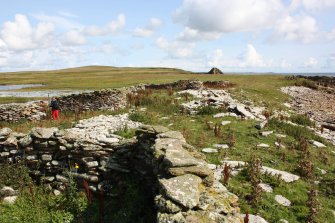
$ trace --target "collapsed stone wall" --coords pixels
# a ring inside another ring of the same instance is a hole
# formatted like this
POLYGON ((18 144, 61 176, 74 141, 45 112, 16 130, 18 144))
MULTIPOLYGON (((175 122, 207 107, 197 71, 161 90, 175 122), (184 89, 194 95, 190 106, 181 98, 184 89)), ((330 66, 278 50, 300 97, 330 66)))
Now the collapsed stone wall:
MULTIPOLYGON (((71 111, 75 112, 105 110, 117 110, 126 107, 127 103, 127 94, 132 94, 138 91, 148 89, 168 89, 170 88, 179 90, 194 89, 201 89, 205 87, 222 87, 222 88, 230 86, 229 82, 225 81, 206 81, 206 82, 186 80, 182 80, 171 83, 161 84, 141 84, 136 86, 126 87, 118 89, 107 89, 79 94, 75 94, 59 97, 60 105, 62 111, 71 111)), ((34 101, 36 102, 20 103, 15 103, 0 105, 0 121, 15 122, 25 119, 32 120, 40 120, 47 117, 48 109, 48 101, 34 101)))
POLYGON ((227 190, 218 180, 213 178, 213 172, 208 168, 208 164, 202 159, 202 155, 197 152, 191 145, 187 144, 184 138, 180 132, 170 131, 164 127, 156 126, 143 126, 136 131, 137 138, 129 139, 120 138, 118 142, 92 142, 79 140, 69 132, 55 128, 35 128, 27 135, 13 132, 7 128, 0 129, 0 164, 19 162, 25 163, 29 169, 32 177, 58 193, 64 190, 70 174, 79 182, 84 179, 89 183, 91 191, 102 191, 107 194, 117 176, 124 174, 132 174, 141 177, 148 187, 152 188, 157 215, 157 223, 174 222, 242 222, 237 204, 238 198, 227 190), (79 169, 74 169, 75 163, 79 164, 79 169))

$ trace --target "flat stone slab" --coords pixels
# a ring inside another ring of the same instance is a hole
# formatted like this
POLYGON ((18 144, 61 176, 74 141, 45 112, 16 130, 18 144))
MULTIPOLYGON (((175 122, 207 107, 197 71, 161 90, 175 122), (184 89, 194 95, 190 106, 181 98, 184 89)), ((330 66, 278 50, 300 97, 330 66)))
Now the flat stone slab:
POLYGON ((206 153, 218 153, 218 150, 213 148, 205 148, 201 150, 203 151, 201 152, 206 153))
POLYGON ((286 138, 286 135, 280 134, 275 134, 276 137, 281 138, 286 138))
MULTIPOLYGON (((279 175, 282 180, 287 183, 293 182, 301 178, 298 176, 285 171, 277 170, 269 167, 263 166, 262 165, 261 172, 264 174, 266 172, 273 176, 277 176, 279 175)), ((246 162, 240 161, 235 161, 225 160, 221 163, 229 165, 232 169, 239 167, 239 166, 241 167, 246 165, 246 162)))
POLYGON ((263 143, 259 144, 258 143, 257 147, 262 148, 267 148, 271 147, 267 144, 263 143))
POLYGON ((277 202, 282 205, 287 207, 291 205, 291 202, 286 198, 281 195, 276 195, 275 198, 276 202, 277 202))
POLYGON ((324 148, 327 146, 322 143, 314 140, 309 141, 312 143, 310 144, 314 144, 312 145, 318 148, 324 148))
POLYGON ((226 164, 232 168, 242 167, 246 165, 246 162, 242 161, 235 161, 225 160, 224 162, 223 160, 223 165, 226 164))
POLYGON ((215 118, 219 118, 227 116, 226 115, 226 113, 219 113, 212 116, 215 118))
POLYGON ((165 150, 164 163, 169 167, 178 167, 195 166, 199 164, 199 161, 192 156, 187 150, 183 149, 182 144, 183 143, 179 140, 172 139, 166 138, 156 139, 156 145, 155 149, 160 150, 165 150))
POLYGON ((268 136, 274 133, 272 132, 274 131, 265 131, 260 133, 262 137, 263 136, 268 136))
POLYGON ((264 173, 266 172, 273 176, 277 176, 280 175, 280 177, 284 182, 288 183, 293 182, 299 179, 300 177, 296 175, 283 171, 277 170, 269 167, 263 166, 261 170, 262 173, 264 173))
POLYGON ((260 183, 259 185, 262 190, 266 192, 271 193, 273 192, 273 188, 269 185, 264 183, 260 183))
POLYGON ((55 132, 59 131, 59 129, 55 127, 49 128, 44 128, 36 127, 31 130, 31 135, 37 138, 44 139, 48 139, 53 136, 55 132))
POLYGON ((229 149, 229 146, 226 144, 214 144, 213 147, 217 149, 229 149))
POLYGON ((231 123, 231 121, 222 121, 221 124, 223 126, 227 125, 231 123))
POLYGON ((180 204, 190 209, 198 205, 199 203, 200 194, 199 185, 202 181, 200 177, 194 175, 188 174, 186 174, 186 175, 174 177, 169 179, 163 179, 159 180, 159 182, 167 197, 180 204))
POLYGON ((167 138, 178 139, 184 141, 185 141, 184 137, 183 136, 180 132, 176 131, 170 131, 162 133, 156 136, 159 138, 167 138))
MULTIPOLYGON (((261 217, 257 215, 248 214, 249 219, 249 223, 268 223, 266 220, 261 217)), ((245 217, 245 214, 241 214, 241 216, 244 220, 245 217)))

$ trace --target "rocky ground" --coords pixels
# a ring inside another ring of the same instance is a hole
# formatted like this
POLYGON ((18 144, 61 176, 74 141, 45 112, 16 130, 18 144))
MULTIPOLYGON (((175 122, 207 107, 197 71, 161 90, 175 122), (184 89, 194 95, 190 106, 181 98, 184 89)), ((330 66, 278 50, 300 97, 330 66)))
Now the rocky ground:
POLYGON ((316 128, 312 130, 317 134, 333 143, 335 146, 335 94, 332 94, 321 91, 314 90, 309 88, 299 86, 281 87, 281 91, 292 96, 290 103, 284 104, 295 112, 302 114, 307 114, 310 118, 316 122, 316 128))

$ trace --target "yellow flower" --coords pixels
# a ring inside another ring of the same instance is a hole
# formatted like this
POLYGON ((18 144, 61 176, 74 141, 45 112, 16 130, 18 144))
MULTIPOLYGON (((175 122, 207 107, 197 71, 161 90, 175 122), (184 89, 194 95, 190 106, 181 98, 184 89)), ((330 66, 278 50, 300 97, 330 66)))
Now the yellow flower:
POLYGON ((75 169, 79 169, 79 166, 76 162, 75 165, 75 169))

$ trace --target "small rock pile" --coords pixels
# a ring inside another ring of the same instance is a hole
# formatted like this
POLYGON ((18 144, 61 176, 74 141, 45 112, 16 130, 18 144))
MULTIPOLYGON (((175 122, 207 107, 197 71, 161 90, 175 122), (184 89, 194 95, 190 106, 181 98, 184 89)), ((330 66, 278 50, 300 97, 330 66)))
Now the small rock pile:
POLYGON ((318 135, 326 139, 335 145, 335 94, 326 93, 321 91, 319 91, 304 87, 290 86, 292 87, 285 87, 281 88, 281 91, 292 96, 292 98, 288 106, 298 113, 303 114, 307 114, 311 118, 316 121, 317 128, 309 128, 313 131, 318 135), (323 129, 321 132, 321 127, 323 129))
POLYGON ((209 105, 214 107, 221 108, 219 107, 227 108, 230 113, 224 114, 224 113, 217 117, 232 116, 233 113, 237 116, 243 117, 247 119, 253 119, 261 121, 266 119, 262 113, 265 108, 261 107, 256 107, 248 105, 238 102, 230 96, 230 94, 224 90, 199 89, 201 90, 186 90, 178 92, 178 94, 189 94, 193 96, 198 99, 182 104, 182 106, 191 114, 196 114, 198 109, 201 107, 209 105))
POLYGON ((44 107, 41 106, 40 102, 31 102, 27 103, 16 103, 6 104, 0 105, 0 121, 4 121, 13 122, 18 121, 22 119, 27 119, 32 121, 35 120, 40 120, 46 117, 46 113, 44 107))

